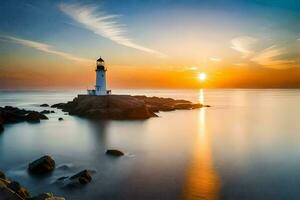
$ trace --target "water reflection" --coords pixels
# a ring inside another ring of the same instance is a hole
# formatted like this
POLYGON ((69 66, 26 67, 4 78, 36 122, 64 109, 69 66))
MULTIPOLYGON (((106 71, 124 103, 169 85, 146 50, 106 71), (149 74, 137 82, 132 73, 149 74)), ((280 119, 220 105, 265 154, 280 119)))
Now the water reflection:
MULTIPOLYGON (((199 134, 196 134, 195 139, 194 149, 190 166, 188 169, 186 181, 184 191, 184 199, 191 200, 198 199, 202 199, 213 200, 218 199, 219 188, 220 184, 219 178, 215 170, 212 157, 210 138, 209 131, 206 127, 205 118, 206 112, 205 108, 201 108, 199 112, 199 121, 198 126, 199 134)), ((199 92, 199 102, 203 104, 204 102, 204 92, 202 88, 199 92)))

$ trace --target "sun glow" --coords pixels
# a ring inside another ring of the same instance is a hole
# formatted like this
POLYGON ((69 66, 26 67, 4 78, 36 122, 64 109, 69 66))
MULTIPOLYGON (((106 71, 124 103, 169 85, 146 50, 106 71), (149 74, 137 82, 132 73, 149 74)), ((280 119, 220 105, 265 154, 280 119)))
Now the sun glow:
POLYGON ((200 81, 204 81, 208 78, 207 77, 206 73, 202 72, 198 74, 198 78, 200 81))

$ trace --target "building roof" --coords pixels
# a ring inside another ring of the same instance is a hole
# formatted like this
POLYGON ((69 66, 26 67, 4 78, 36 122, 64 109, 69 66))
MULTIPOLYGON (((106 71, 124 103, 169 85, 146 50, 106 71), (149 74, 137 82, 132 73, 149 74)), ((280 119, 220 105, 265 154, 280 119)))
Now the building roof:
POLYGON ((101 57, 96 61, 100 62, 104 62, 104 61, 101 57))

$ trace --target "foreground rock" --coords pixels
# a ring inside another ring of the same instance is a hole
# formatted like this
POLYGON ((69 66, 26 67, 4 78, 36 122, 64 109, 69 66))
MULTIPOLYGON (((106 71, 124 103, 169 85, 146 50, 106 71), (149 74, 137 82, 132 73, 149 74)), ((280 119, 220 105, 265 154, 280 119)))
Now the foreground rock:
POLYGON ((134 119, 146 119, 158 116, 154 113, 161 111, 170 111, 182 109, 196 109, 205 106, 201 104, 195 104, 189 101, 183 100, 175 100, 171 98, 148 97, 144 96, 117 95, 97 96, 79 95, 71 101, 67 103, 61 103, 52 105, 51 107, 58 108, 70 114, 92 119, 134 119))
POLYGON ((55 168, 55 162, 51 157, 46 155, 36 160, 29 164, 28 169, 30 173, 35 174, 43 174, 48 173, 54 170, 55 168))
POLYGON ((27 189, 24 187, 19 183, 15 181, 12 181, 6 178, 4 173, 1 172, 0 183, 0 200, 64 200, 64 198, 52 196, 54 195, 50 193, 44 193, 34 197, 31 197, 31 196, 27 189))
POLYGON ((24 121, 31 122, 40 122, 40 120, 46 120, 49 118, 44 115, 44 114, 34 111, 16 108, 17 107, 8 106, 4 106, 6 107, 0 107, 0 125, 11 123, 24 122, 24 121))
POLYGON ((34 197, 30 198, 30 200, 65 200, 65 198, 59 197, 55 197, 53 194, 49 193, 42 193, 44 194, 40 194, 34 197))
POLYGON ((118 150, 114 149, 110 149, 106 151, 107 156, 108 155, 117 157, 125 155, 124 154, 124 153, 118 150))

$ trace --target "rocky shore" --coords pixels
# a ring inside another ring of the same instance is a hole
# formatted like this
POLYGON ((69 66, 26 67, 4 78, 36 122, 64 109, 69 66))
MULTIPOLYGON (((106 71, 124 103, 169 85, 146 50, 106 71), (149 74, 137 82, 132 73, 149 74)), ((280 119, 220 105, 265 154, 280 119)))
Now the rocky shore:
POLYGON ((69 114, 92 119, 111 119, 126 120, 143 119, 147 119, 153 117, 157 117, 156 113, 162 111, 184 110, 195 109, 208 106, 197 103, 193 103, 189 101, 183 100, 177 100, 170 98, 152 97, 142 96, 120 95, 94 96, 84 95, 79 95, 71 101, 66 103, 60 103, 52 105, 51 107, 61 109, 69 114))

